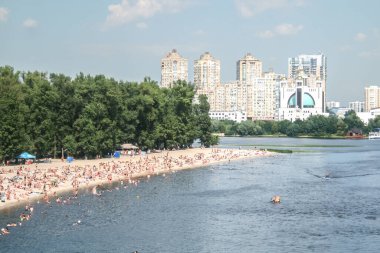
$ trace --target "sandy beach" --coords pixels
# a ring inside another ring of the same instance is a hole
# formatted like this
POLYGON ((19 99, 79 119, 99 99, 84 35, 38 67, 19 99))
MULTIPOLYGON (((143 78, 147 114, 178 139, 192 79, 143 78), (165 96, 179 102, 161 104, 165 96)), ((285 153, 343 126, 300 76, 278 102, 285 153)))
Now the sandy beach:
POLYGON ((186 150, 168 151, 134 156, 124 155, 119 158, 109 158, 90 160, 74 160, 71 164, 57 159, 50 162, 52 163, 39 163, 27 165, 8 166, 0 167, 0 191, 1 195, 0 210, 20 205, 29 205, 38 200, 51 201, 59 201, 59 195, 64 192, 72 191, 74 197, 80 188, 91 187, 96 191, 96 186, 117 181, 122 181, 126 184, 131 183, 135 183, 136 178, 147 177, 187 169, 196 168, 212 164, 247 158, 273 155, 268 151, 250 150, 228 149, 207 149, 195 148, 186 150))

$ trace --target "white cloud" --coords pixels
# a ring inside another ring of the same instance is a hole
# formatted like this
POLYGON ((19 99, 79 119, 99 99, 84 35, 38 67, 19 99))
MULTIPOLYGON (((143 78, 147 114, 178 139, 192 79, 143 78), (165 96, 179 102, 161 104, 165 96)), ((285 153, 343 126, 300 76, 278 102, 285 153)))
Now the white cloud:
POLYGON ((275 36, 275 33, 269 30, 268 30, 261 32, 257 33, 257 36, 261 38, 271 38, 275 36))
POLYGON ((29 18, 27 19, 23 22, 23 26, 27 28, 34 28, 38 26, 38 22, 36 20, 29 18))
POLYGON ((137 28, 142 29, 147 29, 148 27, 148 25, 147 24, 143 22, 140 22, 136 24, 137 28))
POLYGON ((4 21, 5 22, 7 20, 9 12, 8 9, 4 8, 5 7, 0 7, 0 22, 4 21))
POLYGON ((108 15, 106 21, 106 26, 112 26, 124 24, 140 19, 145 19, 153 16, 158 13, 165 12, 177 12, 183 9, 189 4, 190 0, 138 0, 134 1, 128 0, 123 0, 118 4, 113 4, 108 6, 108 15))
POLYGON ((301 25, 285 24, 281 24, 275 27, 275 32, 280 35, 285 35, 285 36, 289 35, 293 35, 298 33, 299 32, 303 29, 303 26, 301 25))
POLYGON ((363 33, 360 33, 360 32, 355 35, 355 40, 361 42, 365 41, 367 39, 367 35, 363 33))
POLYGON ((243 17, 251 17, 257 14, 265 11, 274 9, 278 9, 291 6, 292 7, 297 7, 302 6, 305 4, 305 0, 235 0, 235 4, 238 10, 243 17))
POLYGON ((257 33, 257 36, 261 38, 266 38, 264 39, 272 38, 276 36, 287 36, 294 35, 298 34, 302 29, 303 31, 303 26, 301 25, 296 25, 284 23, 285 24, 280 24, 273 28, 275 29, 271 30, 268 30, 260 32, 257 33))

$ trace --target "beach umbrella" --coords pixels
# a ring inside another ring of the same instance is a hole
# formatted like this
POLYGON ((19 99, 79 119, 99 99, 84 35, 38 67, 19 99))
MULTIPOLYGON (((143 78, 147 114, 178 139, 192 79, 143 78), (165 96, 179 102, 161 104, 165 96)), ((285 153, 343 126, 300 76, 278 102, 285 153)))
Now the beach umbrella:
POLYGON ((121 147, 123 150, 134 149, 138 149, 138 147, 128 143, 124 144, 122 144, 121 147))
POLYGON ((22 159, 36 159, 36 156, 32 155, 27 152, 24 152, 22 153, 18 156, 15 158, 22 159))

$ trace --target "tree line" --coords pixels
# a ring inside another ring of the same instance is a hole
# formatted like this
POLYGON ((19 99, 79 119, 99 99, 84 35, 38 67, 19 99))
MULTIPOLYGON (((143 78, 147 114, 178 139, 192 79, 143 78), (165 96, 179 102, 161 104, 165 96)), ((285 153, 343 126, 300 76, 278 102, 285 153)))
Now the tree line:
POLYGON ((285 135, 291 137, 303 136, 322 137, 346 136, 349 131, 358 130, 365 134, 376 128, 380 128, 380 116, 370 120, 368 125, 366 126, 356 114, 355 111, 350 111, 346 113, 344 118, 340 118, 334 115, 331 115, 327 117, 320 115, 314 115, 303 121, 299 120, 292 122, 288 120, 278 121, 245 121, 238 123, 233 121, 225 120, 220 121, 216 120, 212 120, 212 132, 223 133, 226 135, 232 136, 236 135, 241 136, 275 135, 285 135))
POLYGON ((98 155, 104 156, 114 151, 122 143, 133 143, 143 150, 152 149, 174 149, 190 147, 196 139, 200 139, 201 144, 207 147, 218 141, 211 134, 211 121, 208 115, 209 107, 206 96, 200 96, 197 103, 193 102, 195 92, 192 84, 182 81, 176 82, 172 88, 159 88, 158 83, 146 77, 142 83, 118 81, 101 75, 92 76, 80 73, 74 79, 62 74, 35 72, 22 72, 16 71, 10 66, 0 67, 0 160, 13 158, 22 151, 29 151, 40 157, 48 155, 60 157, 63 152, 78 157, 85 157, 92 158, 98 155))

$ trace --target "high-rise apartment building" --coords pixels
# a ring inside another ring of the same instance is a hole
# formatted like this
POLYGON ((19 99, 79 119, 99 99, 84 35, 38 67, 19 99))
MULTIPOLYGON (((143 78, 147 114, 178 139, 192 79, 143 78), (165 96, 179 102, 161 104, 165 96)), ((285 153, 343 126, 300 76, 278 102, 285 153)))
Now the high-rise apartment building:
POLYGON ((350 109, 355 111, 357 113, 364 112, 364 102, 356 101, 354 102, 349 102, 349 107, 350 109))
POLYGON ((163 87, 167 88, 172 86, 175 81, 181 80, 188 81, 188 60, 184 58, 174 49, 166 55, 161 61, 161 87, 163 87))
MULTIPOLYGON (((207 52, 201 55, 199 59, 194 61, 194 82, 196 87, 195 102, 201 94, 207 95, 210 106, 210 114, 219 119, 229 117, 242 119, 239 115, 244 115, 244 119, 251 120, 282 120, 287 119, 293 121, 299 119, 303 120, 312 115, 325 114, 326 96, 326 57, 322 55, 302 55, 289 59, 289 69, 288 78, 281 74, 277 74, 272 71, 264 73, 262 71, 262 62, 248 53, 241 59, 237 61, 237 80, 221 84, 220 75, 220 61, 215 59, 210 53, 207 52)), ((187 80, 187 60, 182 57, 174 50, 161 60, 162 77, 161 82, 161 87, 169 87, 177 80, 187 80)))
POLYGON ((276 119, 276 113, 278 92, 277 91, 279 81, 286 76, 285 75, 277 74, 272 71, 270 72, 266 72, 259 78, 254 78, 252 86, 252 91, 248 93, 251 95, 249 101, 248 110, 249 114, 247 116, 254 120, 272 120, 276 119), (252 105, 252 108, 249 107, 252 105))
POLYGON ((208 66, 210 63, 204 63, 203 59, 210 59, 207 61, 215 61, 207 54, 201 56, 200 60, 195 61, 195 70, 194 79, 197 86, 196 97, 202 94, 207 95, 210 106, 210 112, 217 112, 220 117, 220 112, 240 112, 245 115, 248 120, 272 120, 276 119, 276 109, 278 93, 276 90, 280 79, 285 77, 285 75, 280 75, 273 72, 262 73, 262 62, 248 54, 237 62, 237 80, 225 83, 209 84, 212 82, 201 81, 201 68, 202 64, 208 66))
POLYGON ((205 52, 205 53, 201 55, 200 59, 194 61, 194 83, 197 88, 205 89, 214 87, 220 84, 220 61, 215 59, 209 52, 205 52))
POLYGON ((262 62, 254 57, 249 53, 247 53, 243 58, 237 61, 237 77, 236 79, 241 82, 250 83, 252 82, 254 78, 258 78, 262 76, 262 62))
POLYGON ((293 79, 297 77, 301 71, 308 76, 314 76, 318 77, 322 80, 327 80, 327 60, 326 56, 322 54, 310 55, 302 54, 296 57, 288 59, 288 77, 293 79))
POLYGON ((370 87, 365 87, 365 111, 368 112, 372 109, 376 108, 380 108, 380 87, 378 86, 368 86, 370 87))

